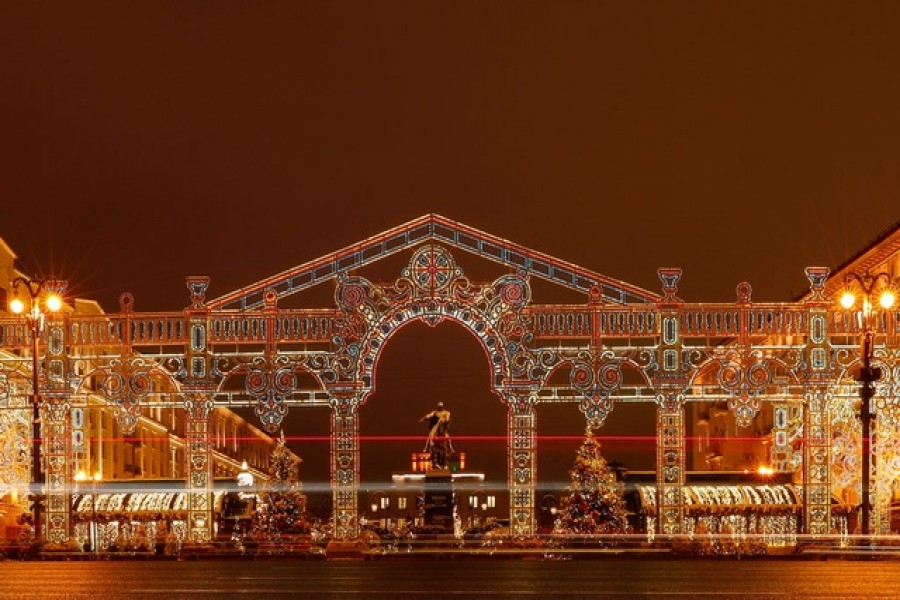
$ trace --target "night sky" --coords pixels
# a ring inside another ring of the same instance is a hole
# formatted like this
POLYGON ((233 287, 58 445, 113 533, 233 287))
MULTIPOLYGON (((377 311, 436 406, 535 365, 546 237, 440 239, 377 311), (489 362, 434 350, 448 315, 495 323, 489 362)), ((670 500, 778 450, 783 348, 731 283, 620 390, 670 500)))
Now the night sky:
MULTIPOLYGON (((0 2, 0 236, 17 252, 22 270, 67 278, 73 295, 98 299, 107 311, 116 311, 120 292, 133 292, 137 310, 179 310, 188 304, 185 275, 211 275, 210 297, 218 296, 432 211, 590 269, 658 291, 657 267, 682 266, 681 296, 690 301, 731 301, 738 281, 752 282, 755 300, 787 300, 806 288, 804 266, 839 264, 900 218, 900 3, 894 2, 401 2, 179 2, 0 2)), ((487 365, 474 339, 461 330, 423 327, 404 331, 383 357, 384 383, 361 412, 365 435, 421 434, 417 420, 439 396, 456 405, 454 433, 505 434, 505 410, 487 391, 487 365), (389 405, 402 413, 383 423, 389 405)), ((363 479, 383 479, 385 469, 402 468, 413 446, 395 442, 377 444, 391 457, 364 463, 363 479)), ((577 419, 554 414, 542 421, 541 434, 581 431, 577 419)), ((311 479, 323 472, 320 446, 302 446, 311 479)), ((327 412, 308 419, 297 430, 327 432, 327 412)))

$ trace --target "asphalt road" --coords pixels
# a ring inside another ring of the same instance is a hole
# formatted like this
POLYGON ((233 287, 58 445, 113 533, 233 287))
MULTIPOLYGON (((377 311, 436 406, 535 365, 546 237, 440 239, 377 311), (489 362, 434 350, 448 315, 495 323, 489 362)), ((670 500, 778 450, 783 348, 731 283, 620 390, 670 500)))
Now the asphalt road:
POLYGON ((705 598, 728 599, 807 598, 900 599, 900 561, 839 560, 815 561, 771 559, 738 560, 732 559, 605 559, 546 561, 492 559, 355 561, 289 561, 285 560, 235 561, 187 561, 0 562, 0 600, 21 599, 109 600, 114 599, 197 599, 201 600, 251 598, 274 600, 289 598, 353 600, 367 598, 389 600, 535 598, 554 600, 560 598, 705 598))

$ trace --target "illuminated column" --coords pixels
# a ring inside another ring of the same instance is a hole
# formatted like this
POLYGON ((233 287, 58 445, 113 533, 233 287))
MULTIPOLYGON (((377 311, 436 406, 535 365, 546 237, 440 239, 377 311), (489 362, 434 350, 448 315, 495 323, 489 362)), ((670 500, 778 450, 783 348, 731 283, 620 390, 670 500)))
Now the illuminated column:
POLYGON ((804 428, 805 438, 803 462, 804 526, 805 533, 816 536, 830 535, 831 527, 831 470, 832 440, 830 408, 832 397, 829 382, 831 376, 828 365, 829 340, 826 313, 830 302, 824 295, 824 285, 830 270, 822 267, 808 267, 806 272, 811 292, 807 300, 808 320, 807 342, 805 356, 807 368, 804 385, 804 428))
POLYGON ((685 448, 684 441, 685 427, 684 423, 685 415, 683 396, 679 391, 663 390, 657 394, 657 449, 656 472, 657 498, 657 533, 673 535, 682 533, 684 511, 683 490, 685 479, 685 448))
POLYGON ((529 538, 535 535, 535 490, 537 465, 536 446, 536 414, 531 386, 518 388, 508 387, 502 390, 508 406, 508 472, 510 511, 510 531, 512 536, 518 538, 529 538))
POLYGON ((657 533, 673 535, 682 533, 684 513, 685 453, 685 427, 684 390, 687 382, 682 363, 683 344, 680 334, 680 312, 683 302, 677 295, 677 288, 682 272, 677 268, 660 268, 657 273, 662 285, 663 297, 657 305, 659 327, 657 357, 659 368, 652 378, 656 392, 657 408, 656 498, 657 533))
POLYGON ((184 393, 186 416, 185 440, 186 446, 186 491, 188 495, 187 540, 194 544, 204 544, 210 542, 213 517, 213 466, 210 433, 210 419, 214 406, 211 393, 207 390, 192 390, 184 393))
POLYGON ((66 327, 62 313, 54 313, 48 327, 45 360, 45 380, 43 384, 42 441, 46 488, 45 523, 47 544, 56 547, 66 547, 69 538, 71 465, 69 459, 71 452, 70 397, 67 379, 66 327))
POLYGON ((828 535, 831 530, 830 520, 831 499, 832 495, 830 470, 832 447, 831 422, 829 408, 831 403, 832 395, 827 386, 817 385, 807 385, 804 397, 804 430, 806 434, 806 440, 804 456, 804 523, 806 533, 818 536, 828 535))
POLYGON ((186 283, 191 295, 192 306, 185 313, 189 335, 185 354, 187 375, 182 391, 185 411, 185 458, 186 490, 188 497, 187 542, 193 544, 207 544, 211 539, 213 516, 213 468, 210 418, 214 408, 213 394, 216 388, 211 375, 211 353, 208 342, 209 313, 205 306, 205 294, 210 278, 203 276, 187 277, 186 283))
POLYGON ((359 488, 359 423, 358 411, 359 395, 356 387, 343 387, 333 386, 328 389, 332 409, 331 422, 331 484, 333 496, 333 527, 335 540, 349 540, 357 538, 359 534, 357 500, 359 488))

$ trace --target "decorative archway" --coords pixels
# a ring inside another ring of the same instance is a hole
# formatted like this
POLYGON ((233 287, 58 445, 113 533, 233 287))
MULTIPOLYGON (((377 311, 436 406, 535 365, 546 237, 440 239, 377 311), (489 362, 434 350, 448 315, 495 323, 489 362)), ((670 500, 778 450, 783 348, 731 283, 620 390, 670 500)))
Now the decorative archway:
MULTIPOLYGON (((576 402, 589 422, 598 426, 619 401, 645 402, 657 405, 656 510, 659 533, 682 534, 685 473, 685 404, 713 399, 726 402, 740 419, 752 419, 761 402, 802 404, 802 419, 775 417, 774 435, 787 442, 803 427, 805 527, 808 534, 830 534, 832 425, 844 419, 836 395, 849 398, 855 390, 841 381, 841 371, 859 355, 853 340, 860 334, 853 318, 834 306, 828 268, 807 268, 810 291, 800 302, 753 303, 749 284, 739 284, 734 303, 687 303, 676 296, 681 269, 658 269, 663 294, 650 292, 437 215, 425 215, 380 234, 207 302, 208 277, 187 277, 190 306, 171 312, 138 313, 129 294, 122 295, 117 314, 57 314, 50 318, 41 345, 41 396, 46 414, 44 450, 47 465, 48 542, 66 543, 66 467, 70 445, 69 409, 82 372, 98 369, 108 374, 108 391, 125 417, 139 408, 146 386, 115 370, 138 356, 155 363, 175 381, 166 401, 186 410, 188 424, 186 438, 192 508, 191 540, 200 544, 210 539, 209 498, 209 413, 218 405, 255 408, 265 429, 277 429, 287 409, 315 406, 331 407, 330 453, 336 536, 351 539, 357 533, 358 425, 356 411, 371 392, 378 353, 403 322, 452 320, 475 334, 489 359, 492 388, 508 408, 508 474, 513 535, 533 533, 537 406, 547 402, 576 402), (464 252, 502 267, 506 273, 488 283, 470 283, 449 250, 464 252), (280 308, 277 301, 323 283, 336 285, 334 307, 280 308), (399 278, 384 286, 360 276, 361 269, 393 254, 412 253, 399 278), (530 283, 537 278, 581 296, 573 304, 534 303, 530 283), (694 378, 702 366, 715 364, 714 387, 694 386, 694 378), (548 374, 565 363, 572 373, 565 385, 548 385, 548 374), (245 374, 243 388, 226 390, 221 384, 235 368, 245 374), (642 376, 630 383, 623 377, 623 368, 635 368, 642 376), (305 387, 298 384, 297 372, 311 373, 315 381, 305 387)), ((876 397, 894 402, 897 392, 897 312, 890 312, 877 323, 876 358, 892 376, 876 387, 876 397)), ((22 363, 33 342, 19 317, 0 318, 0 373, 22 363)), ((892 232, 883 247, 897 256, 900 234, 892 232)))
POLYGON ((433 326, 445 320, 456 322, 476 337, 490 364, 492 390, 509 409, 507 473, 510 496, 510 523, 515 535, 526 536, 534 532, 534 488, 535 438, 534 391, 541 381, 530 377, 528 353, 521 342, 526 330, 520 315, 530 300, 530 289, 525 278, 514 275, 503 276, 489 285, 474 286, 443 247, 428 244, 415 252, 400 278, 388 285, 378 285, 360 277, 346 277, 339 281, 335 297, 348 322, 337 341, 356 366, 352 381, 340 387, 333 406, 332 433, 332 470, 334 482, 335 528, 342 536, 355 537, 358 524, 356 511, 359 480, 358 409, 373 391, 378 358, 392 336, 409 322, 420 321, 433 326))

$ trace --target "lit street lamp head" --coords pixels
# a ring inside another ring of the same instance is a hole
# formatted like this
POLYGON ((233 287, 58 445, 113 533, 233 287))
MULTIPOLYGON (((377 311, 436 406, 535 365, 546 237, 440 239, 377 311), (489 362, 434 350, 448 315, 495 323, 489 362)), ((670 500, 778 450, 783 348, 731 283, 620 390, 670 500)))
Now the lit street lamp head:
POLYGON ((871 276, 868 272, 862 275, 850 272, 845 278, 846 289, 841 293, 839 301, 841 306, 846 310, 853 309, 859 296, 862 300, 862 308, 864 316, 868 316, 872 311, 874 299, 882 309, 887 310, 895 306, 896 296, 889 273, 881 272, 871 276))
POLYGON ((24 301, 19 295, 20 286, 26 289, 31 302, 31 317, 36 318, 43 312, 41 308, 41 295, 43 291, 43 307, 50 312, 54 313, 59 311, 63 305, 61 294, 66 286, 64 281, 54 279, 28 278, 19 276, 12 281, 13 298, 9 303, 10 312, 18 315, 24 313, 26 306, 24 301))
POLYGON ((25 307, 24 302, 16 295, 10 302, 9 306, 11 311, 15 314, 20 314, 24 311, 25 307))

